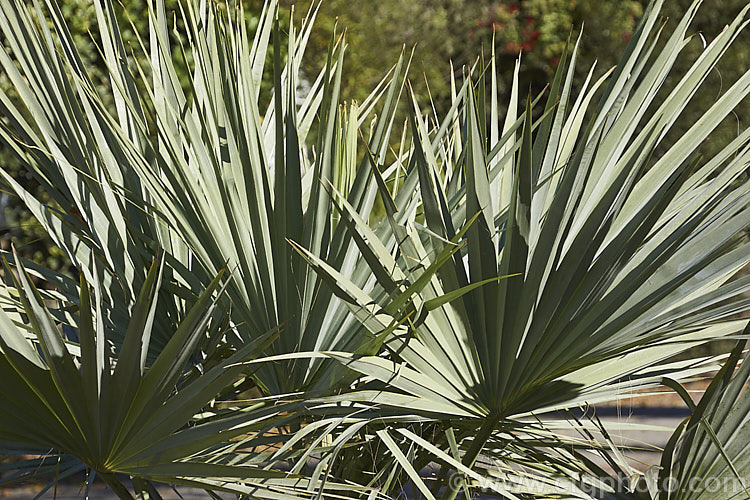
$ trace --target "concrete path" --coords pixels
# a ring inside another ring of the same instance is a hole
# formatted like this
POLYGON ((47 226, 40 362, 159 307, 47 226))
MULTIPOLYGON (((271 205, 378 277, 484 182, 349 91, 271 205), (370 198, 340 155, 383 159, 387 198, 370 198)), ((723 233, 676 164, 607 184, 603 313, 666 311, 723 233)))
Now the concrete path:
MULTIPOLYGON (((179 487, 176 491, 168 487, 158 487, 157 490, 164 500, 210 500, 211 498, 208 494, 201 490, 183 487, 179 487)), ((56 493, 50 490, 43 494, 41 499, 48 500, 78 500, 84 498, 84 491, 81 487, 73 485, 66 484, 59 486, 56 493)), ((38 495, 40 488, 12 488, 14 489, 0 490, 0 499, 31 500, 38 495)), ((97 483, 89 490, 89 500, 118 500, 118 497, 103 485, 97 483)), ((233 495, 224 495, 226 499, 237 498, 233 495)))

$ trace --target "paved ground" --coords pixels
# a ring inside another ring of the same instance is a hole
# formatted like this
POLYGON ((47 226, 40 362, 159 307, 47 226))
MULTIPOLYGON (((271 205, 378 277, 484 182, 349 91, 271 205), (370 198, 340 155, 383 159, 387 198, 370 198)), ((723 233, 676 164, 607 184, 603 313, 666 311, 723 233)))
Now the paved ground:
MULTIPOLYGON (((164 500, 202 500, 211 498, 208 494, 202 491, 188 488, 178 488, 176 492, 170 488, 166 487, 159 487, 158 490, 164 500)), ((45 500, 51 499, 62 500, 76 500, 84 498, 84 491, 77 486, 71 485, 64 485, 59 487, 56 493, 50 490, 45 493, 41 498, 45 500)), ((15 489, 0 490, 0 499, 6 499, 31 500, 37 496, 39 492, 39 488, 13 488, 15 489)), ((89 491, 89 500, 117 500, 118 497, 112 493, 102 485, 96 485, 89 491)), ((236 498, 233 496, 228 496, 225 498, 236 498)))
POLYGON ((616 444, 627 446, 641 448, 641 450, 627 453, 629 464, 636 469, 643 471, 660 462, 662 451, 673 431, 685 417, 679 414, 668 413, 661 415, 655 415, 609 416, 602 416, 601 421, 616 444), (649 428, 636 430, 630 429, 617 430, 618 423, 647 426, 649 428))

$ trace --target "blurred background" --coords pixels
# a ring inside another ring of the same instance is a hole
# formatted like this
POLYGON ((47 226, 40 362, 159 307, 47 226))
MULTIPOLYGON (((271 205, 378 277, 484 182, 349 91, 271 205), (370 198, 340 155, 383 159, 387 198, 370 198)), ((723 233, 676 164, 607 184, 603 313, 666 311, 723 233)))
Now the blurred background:
MULTIPOLYGON (((470 65, 483 55, 488 59, 494 45, 500 79, 499 103, 507 102, 515 59, 521 55, 520 86, 522 97, 529 91, 536 95, 552 80, 558 60, 571 33, 574 39, 583 28, 576 78, 579 87, 596 60, 595 79, 616 63, 647 4, 646 0, 384 0, 373 1, 325 0, 321 3, 303 66, 306 74, 313 78, 325 63, 328 45, 334 30, 339 34, 346 30, 347 49, 341 93, 346 100, 362 100, 373 89, 403 51, 414 51, 410 79, 424 110, 442 114, 451 103, 451 71, 460 83, 466 65, 470 65)), ((0 246, 7 250, 12 241, 22 255, 55 269, 65 270, 65 257, 49 240, 18 199, 2 187, 0 194, 0 246)), ((686 129, 716 100, 724 89, 750 66, 750 39, 746 31, 724 58, 673 132, 676 137, 686 129)), ((58 0, 83 57, 103 95, 108 95, 103 63, 97 48, 98 37, 95 12, 89 0, 58 0)), ((695 35, 676 66, 673 78, 678 78, 701 51, 746 4, 746 0, 705 0, 690 30, 695 35)), ((124 0, 117 10, 127 43, 131 46, 134 62, 145 61, 136 34, 148 40, 148 20, 146 0, 124 0)), ((750 103, 744 102, 704 146, 703 154, 710 155, 750 123, 750 103)), ((292 10, 297 25, 317 2, 280 0, 282 8, 281 25, 288 27, 292 10)), ((35 182, 8 151, 0 147, 0 164, 33 190, 35 182)), ((692 0, 666 0, 664 10, 666 36, 692 0)), ((243 1, 249 28, 256 26, 263 5, 262 0, 243 1)), ((179 39, 182 29, 176 0, 166 0, 167 11, 176 11, 174 37, 179 39)), ((272 76, 269 72, 263 80, 266 93, 271 88, 272 76)), ((7 77, 0 73, 0 86, 10 89, 7 77)), ((189 65, 178 52, 174 52, 186 72, 189 65)))

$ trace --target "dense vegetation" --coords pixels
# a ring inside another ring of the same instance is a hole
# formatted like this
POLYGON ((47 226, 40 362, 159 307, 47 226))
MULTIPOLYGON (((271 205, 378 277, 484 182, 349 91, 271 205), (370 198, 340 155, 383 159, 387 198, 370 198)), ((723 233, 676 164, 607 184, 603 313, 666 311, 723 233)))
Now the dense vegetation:
MULTIPOLYGON (((341 93, 343 100, 363 100, 398 58, 403 48, 415 48, 411 73, 420 106, 425 111, 433 105, 440 114, 447 112, 451 102, 450 73, 461 77, 464 66, 473 63, 483 52, 486 59, 490 58, 494 38, 499 106, 503 113, 509 97, 516 57, 520 54, 519 88, 541 92, 546 84, 552 81, 558 60, 571 32, 585 26, 586 35, 579 44, 579 52, 586 61, 597 61, 596 78, 616 64, 647 4, 647 0, 524 0, 501 2, 486 0, 447 0, 403 3, 397 0, 384 0, 377 2, 350 2, 338 0, 325 0, 321 5, 308 42, 307 56, 302 62, 303 78, 308 79, 325 63, 330 36, 335 26, 347 30, 348 49, 341 93)), ((57 269, 65 269, 65 258, 11 190, 0 195, 0 244, 8 250, 11 239, 20 253, 57 269)), ((59 0, 60 9, 94 84, 102 90, 102 97, 106 99, 107 69, 98 49, 99 37, 93 5, 90 0, 59 0)), ((749 51, 734 50, 724 56, 709 76, 707 86, 717 91, 699 93, 672 132, 672 137, 679 137, 716 99, 726 82, 734 81, 750 63, 749 51)), ((745 6, 745 0, 712 0, 710 7, 698 10, 690 31, 708 41, 721 32, 729 17, 745 6)), ((143 0, 128 1, 126 11, 114 5, 126 49, 136 48, 134 56, 140 58, 135 31, 144 37, 148 34, 148 10, 143 0)), ((741 129, 747 126, 746 116, 750 116, 750 100, 745 99, 700 147, 702 154, 713 155, 741 129)), ((0 145, 0 162, 31 190, 37 183, 24 174, 14 155, 0 145)), ((692 0, 673 0, 661 9, 669 30, 673 28, 692 0)), ((293 2, 280 1, 282 31, 286 29, 292 4, 299 18, 316 3, 308 0, 293 2)), ((254 30, 258 25, 263 4, 260 0, 243 2, 248 29, 254 30)), ((675 63, 676 73, 684 72, 701 50, 702 43, 691 43, 675 63)), ((186 67, 180 64, 181 51, 175 49, 176 70, 186 92, 190 92, 186 67)), ((580 87, 590 69, 580 64, 575 70, 574 83, 580 87)), ((263 89, 267 93, 273 85, 273 72, 267 69, 263 77, 263 89)), ((0 73, 0 85, 12 93, 10 82, 0 73)), ((738 45, 750 43, 747 33, 739 33, 738 45)), ((176 11, 176 1, 166 0, 166 11, 176 11)), ((185 34, 179 15, 176 19, 176 33, 185 34)), ((398 116, 399 124, 407 117, 402 107, 398 116)))
MULTIPOLYGON (((498 46, 433 88, 432 98, 410 80, 420 62, 403 51, 387 75, 353 101, 344 99, 351 82, 346 35, 337 30, 327 44, 325 61, 304 55, 316 43, 315 10, 290 19, 270 4, 258 9, 192 0, 146 2, 148 16, 128 32, 123 15, 107 0, 90 3, 96 49, 69 30, 65 13, 54 0, 28 4, 12 0, 0 12, 2 86, 0 139, 15 159, 0 174, 58 249, 65 267, 12 250, 5 252, 0 318, 0 449, 33 457, 15 464, 5 484, 42 476, 64 477, 84 471, 105 481, 121 498, 157 498, 153 483, 180 484, 256 498, 440 496, 446 500, 480 491, 502 498, 733 498, 748 488, 750 412, 750 364, 741 363, 747 338, 750 278, 737 275, 749 262, 750 183, 742 182, 750 161, 750 128, 725 136, 722 127, 750 93, 750 70, 725 79, 717 98, 713 75, 746 28, 747 6, 705 45, 690 34, 700 2, 688 5, 673 24, 662 25, 660 0, 646 5, 615 67, 599 73, 585 53, 587 34, 565 35, 548 55, 517 36, 544 40, 556 31, 523 32, 536 2, 487 6, 478 29, 505 22, 498 46), (643 473, 626 460, 624 447, 594 419, 580 419, 573 411, 658 386, 682 395, 692 414, 674 432, 658 466, 643 473), (520 60, 554 72, 549 86, 527 86, 518 63, 506 74, 508 52, 527 51, 520 60), (696 406, 681 383, 718 369, 711 385, 696 406), (728 339, 736 345, 729 355, 704 356, 691 348, 728 339)), ((533 22, 567 25, 584 2, 559 9, 562 19, 533 22)), ((441 6, 461 31, 458 2, 441 6)))

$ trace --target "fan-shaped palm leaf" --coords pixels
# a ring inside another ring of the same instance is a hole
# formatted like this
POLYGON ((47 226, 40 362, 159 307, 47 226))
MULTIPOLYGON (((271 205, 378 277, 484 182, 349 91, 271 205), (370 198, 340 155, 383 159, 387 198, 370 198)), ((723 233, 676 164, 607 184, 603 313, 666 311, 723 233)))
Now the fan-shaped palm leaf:
MULTIPOLYGON (((385 259, 366 258, 384 290, 405 279, 421 284, 384 298, 368 296, 346 280, 346 276, 303 248, 299 249, 357 312, 381 310, 399 320, 413 321, 413 334, 391 336, 386 343, 391 358, 330 353, 335 358, 392 389, 417 397, 408 408, 416 412, 473 419, 474 428, 462 442, 464 466, 470 467, 492 439, 513 418, 615 397, 627 387, 621 381, 639 374, 647 382, 649 367, 693 345, 741 332, 748 320, 736 320, 736 313, 748 309, 748 279, 730 280, 750 259, 744 232, 750 219, 750 185, 735 182, 750 163, 749 131, 744 131, 715 157, 703 160, 694 157, 701 143, 750 91, 750 71, 733 84, 689 131, 657 158, 654 153, 715 64, 746 24, 744 10, 704 51, 673 89, 661 88, 676 58, 688 42, 685 34, 700 2, 695 2, 659 50, 658 1, 651 4, 594 110, 587 109, 601 82, 583 91, 573 106, 569 106, 576 47, 563 58, 542 115, 536 122, 530 101, 522 118, 516 121, 513 102, 503 135, 484 133, 483 75, 460 96, 462 110, 448 115, 438 131, 430 131, 417 108, 412 116, 413 146, 411 164, 418 172, 426 231, 418 231, 415 208, 386 202, 387 221, 399 239, 399 255, 385 259)), ((383 255, 374 239, 357 239, 363 255, 383 255)), ((372 313, 367 324, 382 332, 389 320, 372 313)), ((371 401, 386 403, 391 396, 367 393, 371 401)), ((350 214, 355 230, 368 230, 350 214)))

